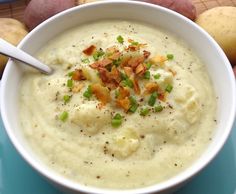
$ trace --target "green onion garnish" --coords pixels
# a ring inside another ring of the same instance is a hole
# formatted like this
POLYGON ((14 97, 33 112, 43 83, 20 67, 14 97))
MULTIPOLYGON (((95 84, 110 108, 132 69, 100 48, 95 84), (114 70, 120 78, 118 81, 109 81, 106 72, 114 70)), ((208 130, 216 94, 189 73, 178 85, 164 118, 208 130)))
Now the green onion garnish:
POLYGON ((130 79, 126 79, 121 82, 124 87, 129 86, 127 87, 133 88, 133 83, 130 79))
POLYGON ((168 84, 165 89, 165 91, 167 91, 169 93, 172 91, 173 87, 172 85, 168 84))
POLYGON ((70 80, 67 80, 67 87, 72 88, 73 84, 73 80, 72 79, 68 79, 70 80))
POLYGON ((174 55, 172 54, 167 54, 167 59, 169 60, 173 60, 174 59, 174 55))
POLYGON ((74 73, 74 71, 70 72, 68 74, 69 77, 72 77, 74 73))
POLYGON ((161 75, 159 73, 155 75, 154 76, 155 79, 159 79, 161 75))
POLYGON ((133 104, 135 105, 132 105, 129 109, 130 112, 135 113, 138 107, 138 104, 133 104))
POLYGON ((121 58, 116 59, 118 60, 113 60, 113 66, 114 64, 117 68, 119 66, 121 62, 121 58))
POLYGON ((124 40, 122 36, 120 34, 117 38, 117 41, 122 44, 124 43, 124 40))
POLYGON ((154 105, 156 101, 157 96, 158 96, 157 92, 153 92, 150 97, 148 101, 148 105, 150 106, 154 106, 154 105))
POLYGON ((101 50, 98 51, 93 54, 93 57, 96 62, 97 61, 98 61, 100 57, 102 57, 105 53, 101 50))
POLYGON ((67 120, 68 116, 68 112, 64 111, 64 112, 60 114, 59 119, 64 122, 67 120))
POLYGON ((155 107, 155 112, 161 112, 163 110, 163 106, 159 105, 155 107))
POLYGON ((150 79, 150 71, 146 71, 144 74, 144 79, 150 79))
POLYGON ((140 115, 142 116, 146 116, 149 112, 149 110, 146 106, 146 108, 142 108, 140 111, 140 115))
POLYGON ((119 90, 115 90, 115 98, 119 98, 118 97, 120 94, 119 90))
POLYGON ((148 70, 151 68, 152 64, 149 62, 145 64, 148 70))
POLYGON ((130 44, 135 46, 139 45, 139 42, 136 42, 134 41, 130 44))
POLYGON ((131 105, 131 107, 129 109, 130 112, 135 113, 138 107, 138 104, 136 100, 133 96, 130 96, 129 98, 131 105))
POLYGON ((92 90, 90 84, 87 89, 83 94, 83 96, 89 99, 92 95, 92 90))
POLYGON ((111 125, 114 127, 119 127, 122 123, 122 116, 118 113, 112 118, 111 125))
POLYGON ((80 60, 84 63, 90 63, 89 59, 87 58, 83 59, 80 60))
POLYGON ((66 103, 70 101, 71 96, 67 95, 66 95, 64 96, 63 97, 65 103, 66 103))
POLYGON ((128 76, 124 73, 123 74, 121 71, 120 76, 122 80, 128 79, 128 76))

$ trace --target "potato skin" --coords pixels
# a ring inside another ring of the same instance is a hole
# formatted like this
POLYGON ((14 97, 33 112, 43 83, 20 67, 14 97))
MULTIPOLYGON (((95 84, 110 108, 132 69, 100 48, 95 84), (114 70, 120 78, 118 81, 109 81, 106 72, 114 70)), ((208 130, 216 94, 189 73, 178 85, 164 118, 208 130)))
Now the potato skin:
POLYGON ((224 7, 216 7, 206 11, 199 15, 196 21, 196 23, 200 25, 203 28, 214 38, 224 51, 227 56, 229 59, 232 65, 236 65, 236 7, 226 6, 222 6, 224 7))
MULTIPOLYGON (((24 24, 23 24, 17 20, 9 18, 0 18, 0 27, 1 25, 0 32, 0 38, 1 38, 12 44, 16 46, 25 36, 28 32, 24 24)), ((0 55, 0 77, 2 73, 7 62, 8 58, 2 55, 0 55)))
POLYGON ((168 8, 181 14, 194 21, 196 18, 196 9, 192 2, 189 0, 144 0, 144 2, 155 4, 164 7, 168 8))
POLYGON ((60 12, 69 8, 73 7, 75 4, 74 0, 31 0, 27 7, 26 8, 24 14, 24 22, 29 29, 31 30, 39 24, 50 17, 60 12))

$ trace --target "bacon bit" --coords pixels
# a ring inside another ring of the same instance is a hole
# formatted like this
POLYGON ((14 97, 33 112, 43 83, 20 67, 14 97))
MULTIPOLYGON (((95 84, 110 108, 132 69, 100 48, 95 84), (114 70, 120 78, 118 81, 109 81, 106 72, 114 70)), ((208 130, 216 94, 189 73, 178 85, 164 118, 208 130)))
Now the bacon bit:
POLYGON ((127 51, 129 51, 134 52, 140 50, 140 46, 138 45, 130 45, 124 49, 127 51))
POLYGON ((119 107, 123 109, 124 109, 125 113, 126 112, 129 110, 130 106, 130 101, 128 97, 123 98, 125 99, 120 99, 116 100, 116 104, 118 108, 119 107))
POLYGON ((112 54, 112 55, 108 57, 108 58, 112 60, 116 60, 119 59, 120 55, 121 57, 121 53, 119 51, 112 54))
POLYGON ((140 95, 141 92, 138 81, 135 77, 132 81, 133 81, 134 90, 135 94, 140 95))
POLYGON ((118 69, 114 66, 113 66, 110 73, 109 72, 109 77, 116 82, 117 82, 117 85, 121 80, 120 73, 118 69))
POLYGON ((81 69, 77 69, 73 72, 72 79, 72 80, 81 81, 82 80, 86 80, 86 77, 84 75, 82 70, 81 69))
POLYGON ((81 90, 84 86, 84 84, 83 83, 79 83, 79 84, 74 85, 72 89, 73 94, 74 93, 77 93, 81 91, 81 90))
POLYGON ((158 99, 164 102, 166 101, 166 94, 164 93, 159 93, 158 95, 158 99))
POLYGON ((174 76, 178 73, 177 72, 169 68, 168 67, 168 71, 172 73, 173 77, 174 76))
POLYGON ((145 87, 146 89, 144 93, 147 94, 153 93, 153 92, 157 91, 158 92, 159 91, 159 87, 157 83, 155 82, 150 82, 146 84, 145 87))
POLYGON ((89 65, 90 67, 94 69, 98 69, 100 67, 105 67, 113 62, 111 61, 113 60, 111 60, 107 58, 106 58, 102 60, 101 60, 89 65))
POLYGON ((167 62, 167 57, 165 56, 156 55, 156 56, 150 59, 151 62, 156 64, 159 63, 162 65, 163 65, 166 60, 167 62))
POLYGON ((129 66, 128 63, 131 58, 131 56, 128 57, 123 59, 121 62, 120 66, 122 67, 129 66))
POLYGON ((90 46, 84 50, 83 49, 83 53, 89 56, 91 56, 94 52, 96 50, 96 46, 92 45, 90 46))
POLYGON ((144 50, 143 53, 144 58, 147 59, 150 55, 151 53, 148 51, 144 50))
POLYGON ((100 102, 104 105, 109 102, 110 102, 111 99, 109 90, 107 90, 109 89, 105 87, 98 83, 91 85, 92 92, 100 102))
POLYGON ((133 71, 131 67, 125 67, 123 68, 125 73, 129 78, 132 74, 133 72, 133 71))
POLYGON ((138 75, 143 75, 146 71, 147 69, 145 65, 144 64, 140 64, 136 67, 135 72, 135 74, 138 75))
POLYGON ((143 56, 139 56, 131 58, 128 62, 128 64, 134 71, 138 65, 144 62, 144 60, 145 60, 143 56))
POLYGON ((128 89, 124 87, 119 87, 119 93, 118 100, 122 100, 123 99, 130 96, 130 92, 129 89, 128 89))
POLYGON ((104 85, 111 89, 114 89, 118 87, 120 80, 120 74, 117 68, 113 66, 111 72, 110 72, 105 68, 98 68, 99 74, 102 81, 104 85))
POLYGON ((119 48, 118 50, 117 46, 114 46, 110 47, 106 49, 106 53, 110 53, 111 54, 119 52, 119 48))

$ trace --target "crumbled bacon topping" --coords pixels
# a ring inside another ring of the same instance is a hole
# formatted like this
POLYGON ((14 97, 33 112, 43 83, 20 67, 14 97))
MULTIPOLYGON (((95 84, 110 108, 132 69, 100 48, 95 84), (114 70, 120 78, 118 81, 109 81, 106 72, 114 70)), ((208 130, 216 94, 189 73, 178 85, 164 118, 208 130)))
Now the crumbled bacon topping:
POLYGON ((117 99, 116 102, 117 107, 121 108, 126 112, 129 110, 130 106, 130 101, 128 97, 123 98, 125 99, 117 99))
POLYGON ((72 79, 72 80, 81 81, 82 80, 86 80, 86 77, 84 75, 82 70, 81 69, 77 69, 73 72, 72 79))
MULTIPOLYGON (((111 95, 111 91, 115 89, 115 105, 127 112, 135 112, 137 109, 145 100, 144 96, 149 96, 148 104, 155 102, 157 98, 161 101, 165 102, 167 94, 167 92, 160 88, 157 82, 153 81, 149 81, 151 76, 158 80, 159 78, 151 75, 149 69, 154 65, 162 65, 169 59, 165 56, 157 55, 151 58, 150 59, 151 53, 148 51, 143 49, 147 44, 141 44, 131 39, 128 39, 129 45, 124 47, 123 51, 119 50, 118 46, 112 46, 106 49, 105 52, 101 49, 102 52, 97 51, 96 46, 92 45, 85 49, 83 53, 89 56, 93 55, 94 62, 89 64, 90 68, 95 70, 99 79, 99 83, 94 83, 88 87, 84 94, 85 97, 89 99, 93 94, 98 100, 100 109, 108 103, 112 101, 111 95), (142 97, 137 101, 135 98, 140 95, 142 97), (146 80, 142 83, 138 81, 143 80, 141 79, 146 80)), ((76 69, 73 73, 71 79, 75 81, 87 80, 81 69, 76 69)), ((72 87, 72 92, 77 93, 84 87, 83 83, 79 84, 75 83, 72 87)), ((170 68, 164 67, 175 76, 176 72, 170 68)), ((90 74, 88 70, 87 74, 93 77, 94 73, 90 74)), ((86 60, 90 61, 90 58, 86 60)))
POLYGON ((106 104, 111 101, 110 93, 108 89, 108 88, 105 87, 98 83, 94 84, 91 85, 92 92, 101 103, 105 105, 106 104))
POLYGON ((87 48, 83 50, 83 53, 89 56, 91 56, 95 51, 96 50, 96 46, 92 45, 87 48))

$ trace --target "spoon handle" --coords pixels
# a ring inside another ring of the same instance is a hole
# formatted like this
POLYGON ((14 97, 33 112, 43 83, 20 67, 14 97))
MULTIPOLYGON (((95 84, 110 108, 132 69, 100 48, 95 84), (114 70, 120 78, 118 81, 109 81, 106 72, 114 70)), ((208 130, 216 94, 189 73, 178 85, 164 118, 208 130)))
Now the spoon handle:
POLYGON ((16 60, 24 63, 32 67, 37 69, 43 73, 48 74, 50 74, 54 71, 50 67, 42 63, 38 60, 30 55, 14 46, 0 38, 0 54, 2 54, 6 56, 10 57, 16 60))

